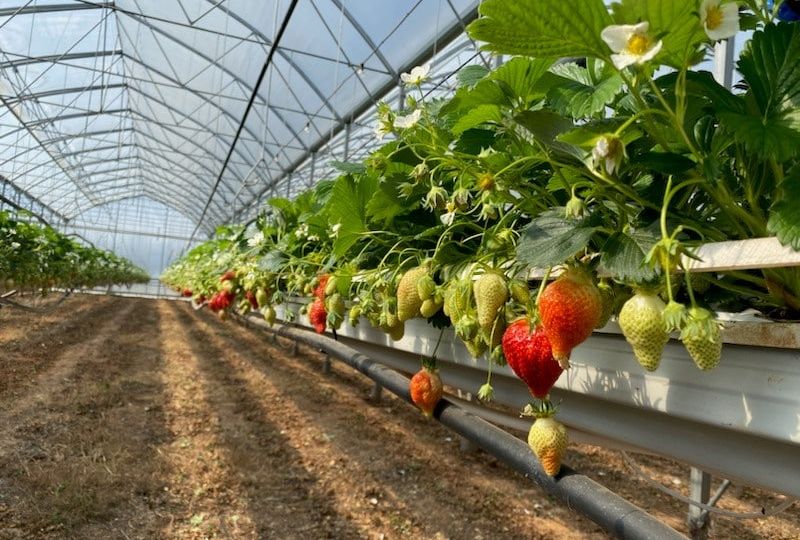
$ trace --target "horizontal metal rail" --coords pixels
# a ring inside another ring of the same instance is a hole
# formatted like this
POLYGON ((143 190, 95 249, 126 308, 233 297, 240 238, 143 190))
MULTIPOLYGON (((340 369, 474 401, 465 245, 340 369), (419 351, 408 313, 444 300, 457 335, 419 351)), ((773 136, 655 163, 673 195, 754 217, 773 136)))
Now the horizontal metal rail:
MULTIPOLYGON (((565 466, 556 478, 549 477, 542 469, 527 444, 507 432, 464 410, 446 399, 442 399, 434 412, 434 418, 450 429, 483 449, 536 483, 549 494, 556 497, 597 524, 614 537, 622 539, 682 539, 686 537, 628 501, 589 478, 565 466)), ((320 350, 352 367, 404 400, 410 403, 409 379, 362 353, 329 337, 293 326, 282 326, 278 329, 274 329, 252 316, 248 321, 278 336, 287 337, 320 350)))

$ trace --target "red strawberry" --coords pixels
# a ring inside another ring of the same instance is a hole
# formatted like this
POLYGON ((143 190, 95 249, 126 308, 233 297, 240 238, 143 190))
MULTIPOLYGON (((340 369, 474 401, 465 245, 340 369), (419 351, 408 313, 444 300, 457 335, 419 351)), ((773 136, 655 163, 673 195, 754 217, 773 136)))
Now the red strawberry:
POLYGON ((223 282, 235 279, 236 275, 235 271, 231 270, 230 270, 228 271, 227 271, 221 276, 220 281, 223 282))
POLYGON ((182 291, 182 296, 185 297, 189 297, 193 296, 191 289, 185 288, 182 291))
POLYGON ((551 343, 554 357, 564 369, 569 367, 569 357, 571 350, 589 337, 601 317, 603 308, 601 295, 591 278, 585 271, 577 268, 568 268, 558 279, 547 286, 540 297, 538 306, 543 329, 551 343))
POLYGON ((314 327, 316 332, 320 334, 324 333, 326 325, 327 315, 325 308, 324 302, 321 298, 317 298, 312 304, 308 312, 309 322, 314 327))
POLYGON ((502 337, 502 348, 508 364, 517 376, 527 384, 531 393, 534 397, 542 399, 546 397, 561 374, 563 370, 553 356, 549 339, 540 326, 531 332, 530 321, 526 319, 520 319, 509 325, 502 337))
POLYGON ((328 282, 330 278, 329 274, 324 274, 319 277, 319 285, 315 288, 313 293, 315 297, 319 298, 324 300, 325 296, 325 290, 327 286, 328 282))
POLYGON ((423 368, 413 376, 410 382, 409 388, 412 401, 418 406, 427 417, 431 417, 436 406, 442 396, 443 389, 442 382, 437 370, 429 363, 423 362, 423 368))
POLYGON ((245 292, 245 297, 249 302, 253 309, 255 310, 259 308, 259 304, 258 303, 255 294, 251 291, 249 290, 245 292))

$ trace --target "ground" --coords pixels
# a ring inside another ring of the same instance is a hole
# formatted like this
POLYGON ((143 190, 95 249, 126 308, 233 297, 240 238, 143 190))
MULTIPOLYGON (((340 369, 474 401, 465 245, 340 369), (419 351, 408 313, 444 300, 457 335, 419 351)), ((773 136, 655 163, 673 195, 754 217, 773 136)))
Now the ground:
MULTIPOLYGON (((599 529, 484 452, 459 452, 459 438, 385 391, 380 404, 369 402, 370 381, 337 362, 330 376, 321 373, 322 356, 302 346, 296 358, 257 330, 219 321, 205 310, 196 313, 188 303, 105 297, 72 297, 52 312, 41 315, 0 308, 0 539, 301 538, 606 539, 599 529)), ((616 452, 590 446, 571 446, 567 462, 685 533, 685 506, 632 477, 616 452)), ((739 521, 715 518, 711 538, 800 539, 800 512, 796 509, 764 520, 739 521)), ((660 458, 636 456, 646 472, 671 487, 685 492, 689 468, 660 458)), ((757 490, 736 486, 721 501, 724 508, 741 511, 777 504, 780 499, 757 490)))

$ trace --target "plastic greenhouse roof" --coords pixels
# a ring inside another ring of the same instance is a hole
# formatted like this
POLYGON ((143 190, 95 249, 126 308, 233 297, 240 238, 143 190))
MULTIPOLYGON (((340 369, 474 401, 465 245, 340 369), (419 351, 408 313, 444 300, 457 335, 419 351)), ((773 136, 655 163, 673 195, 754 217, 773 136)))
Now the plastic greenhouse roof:
POLYGON ((211 232, 217 225, 254 214, 266 194, 292 195, 314 179, 315 155, 323 148, 344 144, 343 156, 354 158, 366 147, 364 129, 343 141, 340 134, 362 126, 357 120, 397 85, 400 73, 425 60, 462 32, 465 25, 474 15, 478 0, 117 0, 113 2, 74 0, 0 0, 0 101, 0 175, 61 220, 69 223, 92 209, 114 202, 147 198, 174 209, 195 225, 191 235, 211 232))

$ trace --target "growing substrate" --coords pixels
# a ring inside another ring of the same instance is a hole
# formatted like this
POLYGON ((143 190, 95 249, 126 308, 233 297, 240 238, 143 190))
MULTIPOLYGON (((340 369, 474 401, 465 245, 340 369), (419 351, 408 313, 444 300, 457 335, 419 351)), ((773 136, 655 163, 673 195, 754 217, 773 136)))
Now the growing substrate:
MULTIPOLYGON (((526 538, 545 539, 606 538, 595 525, 542 494, 533 484, 482 452, 461 453, 457 437, 385 391, 380 405, 369 402, 370 381, 336 362, 330 376, 321 374, 322 355, 303 347, 295 358, 259 331, 219 321, 206 310, 195 312, 188 303, 76 295, 45 316, 2 308, 0 315, 0 539, 59 538, 526 538)), ((686 507, 631 477, 617 453, 596 447, 572 445, 568 463, 684 532, 686 507)), ((796 510, 758 522, 715 519, 711 537, 791 539, 800 537, 800 513, 796 510)), ((663 459, 637 455, 645 470, 663 483, 686 492, 689 468, 663 459)), ((742 511, 777 502, 765 493, 736 486, 720 502, 724 508, 742 511)))

